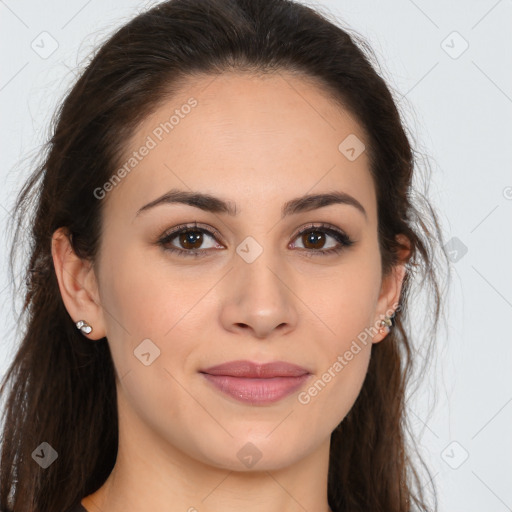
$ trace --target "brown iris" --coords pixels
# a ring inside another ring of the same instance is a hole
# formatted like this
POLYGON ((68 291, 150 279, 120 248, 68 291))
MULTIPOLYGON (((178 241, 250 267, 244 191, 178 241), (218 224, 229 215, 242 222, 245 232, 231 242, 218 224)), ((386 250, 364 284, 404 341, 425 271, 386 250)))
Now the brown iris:
POLYGON ((317 244, 322 242, 325 243, 325 234, 320 231, 309 231, 302 234, 302 239, 304 248, 310 248, 315 249, 322 248, 313 244, 317 244))
POLYGON ((203 233, 199 231, 195 231, 189 230, 191 231, 186 231, 179 234, 179 240, 185 249, 198 249, 202 245, 203 239, 203 233))

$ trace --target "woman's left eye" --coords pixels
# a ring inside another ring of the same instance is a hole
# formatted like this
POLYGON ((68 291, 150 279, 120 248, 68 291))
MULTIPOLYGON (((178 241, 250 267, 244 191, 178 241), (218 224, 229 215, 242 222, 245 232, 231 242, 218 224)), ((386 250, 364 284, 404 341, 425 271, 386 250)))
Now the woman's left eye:
MULTIPOLYGON (((216 243, 215 239, 220 237, 220 233, 206 228, 198 227, 197 222, 192 225, 182 225, 175 228, 169 233, 165 234, 158 242, 165 250, 185 256, 204 256, 208 254, 207 249, 215 248, 220 249, 225 247, 216 243), (210 246, 201 248, 205 240, 205 235, 211 239, 210 246), (177 247, 170 242, 177 239, 182 248, 177 247)), ((299 238, 301 244, 298 248, 305 251, 307 255, 325 255, 338 253, 354 244, 350 237, 340 230, 329 225, 321 224, 319 225, 309 225, 296 234, 294 240, 299 238), (335 240, 333 245, 332 241, 326 250, 324 246, 329 239, 335 240)), ((294 248, 298 246, 293 244, 294 248)))
POLYGON ((295 238, 299 238, 302 244, 301 249, 309 250, 312 255, 321 255, 336 254, 353 245, 354 241, 345 233, 328 225, 313 226, 313 225, 300 231, 295 238), (334 244, 331 242, 330 246, 326 249, 324 245, 329 238, 334 240, 334 244), (322 248, 318 248, 318 244, 322 244, 322 248))

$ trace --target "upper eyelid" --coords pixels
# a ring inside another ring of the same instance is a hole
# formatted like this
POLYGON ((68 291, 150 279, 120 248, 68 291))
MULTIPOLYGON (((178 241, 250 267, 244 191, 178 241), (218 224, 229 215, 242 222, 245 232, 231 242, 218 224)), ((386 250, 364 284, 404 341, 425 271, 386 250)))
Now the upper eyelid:
POLYGON ((164 239, 170 237, 174 237, 182 232, 191 231, 197 230, 203 232, 213 237, 218 237, 223 242, 224 238, 220 232, 216 229, 211 227, 204 227, 208 225, 201 223, 196 222, 189 224, 181 224, 170 229, 165 231, 163 235, 159 238, 164 239))

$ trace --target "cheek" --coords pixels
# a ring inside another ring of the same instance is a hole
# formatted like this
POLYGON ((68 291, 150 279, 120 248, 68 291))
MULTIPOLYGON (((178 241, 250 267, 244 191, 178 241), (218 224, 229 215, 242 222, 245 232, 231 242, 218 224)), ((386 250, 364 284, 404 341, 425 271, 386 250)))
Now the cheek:
POLYGON ((315 378, 302 395, 297 400, 306 407, 310 407, 310 418, 323 416, 312 413, 313 409, 323 412, 330 419, 326 422, 333 428, 345 417, 357 399, 367 373, 371 353, 375 310, 378 294, 379 269, 377 260, 365 260, 362 255, 358 260, 354 260, 332 272, 330 278, 323 281, 323 286, 314 287, 315 294, 309 294, 308 304, 316 314, 314 321, 317 326, 316 351, 319 362, 315 378))
POLYGON ((122 263, 115 266, 105 281, 106 287, 104 310, 109 312, 104 316, 108 326, 109 342, 123 397, 145 422, 152 423, 159 417, 164 426, 184 415, 191 406, 189 397, 180 386, 192 351, 198 340, 197 332, 192 326, 195 310, 203 306, 203 302, 194 307, 206 290, 198 283, 185 287, 183 277, 148 264, 126 250, 122 263))
POLYGON ((202 298, 215 282, 214 277, 197 273, 188 275, 179 268, 171 271, 164 258, 152 258, 151 261, 141 253, 125 248, 117 251, 124 254, 120 262, 111 268, 105 279, 104 307, 107 312, 106 321, 112 329, 119 330, 119 323, 124 329, 124 336, 128 333, 133 338, 153 337, 164 340, 180 322, 185 324, 193 315, 193 311, 199 302, 203 305, 202 298))
MULTIPOLYGON (((151 264, 147 264, 147 258, 127 249, 120 249, 119 254, 124 250, 124 255, 120 263, 110 268, 108 273, 104 273, 104 292, 102 299, 107 327, 107 335, 119 377, 134 371, 133 379, 137 381, 148 378, 148 368, 162 367, 160 372, 151 375, 151 379, 169 381, 170 377, 164 368, 173 374, 177 371, 182 372, 190 358, 191 353, 204 337, 205 319, 213 320, 214 310, 209 309, 214 296, 208 292, 218 280, 217 275, 200 275, 196 272, 188 275, 183 271, 170 271, 163 257, 151 264), (151 366, 145 367, 143 361, 145 357, 146 362, 152 361, 151 366)), ((146 391, 151 394, 152 389, 146 391)))
POLYGON ((365 338, 364 334, 375 324, 375 313, 379 292, 379 268, 369 262, 363 260, 352 264, 343 265, 333 270, 328 276, 321 279, 315 279, 315 286, 311 287, 311 281, 305 280, 302 285, 301 296, 307 297, 306 303, 314 314, 312 317, 317 324, 325 344, 326 352, 331 354, 344 352, 349 347, 352 339, 365 338))

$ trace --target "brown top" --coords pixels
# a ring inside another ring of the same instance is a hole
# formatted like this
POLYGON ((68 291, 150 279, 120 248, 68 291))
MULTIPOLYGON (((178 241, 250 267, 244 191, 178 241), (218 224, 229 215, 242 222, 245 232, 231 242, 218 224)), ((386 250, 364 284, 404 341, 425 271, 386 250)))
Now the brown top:
POLYGON ((81 500, 69 509, 68 508, 67 512, 88 512, 83 506, 81 503, 81 500))

